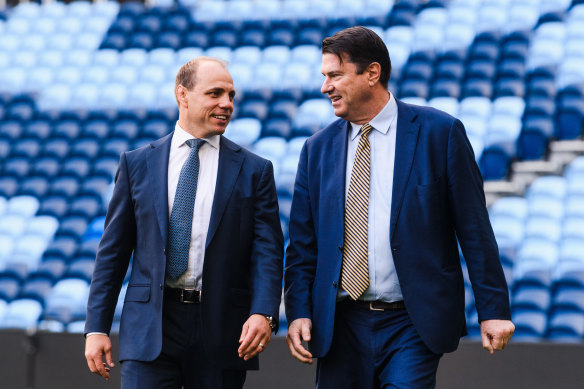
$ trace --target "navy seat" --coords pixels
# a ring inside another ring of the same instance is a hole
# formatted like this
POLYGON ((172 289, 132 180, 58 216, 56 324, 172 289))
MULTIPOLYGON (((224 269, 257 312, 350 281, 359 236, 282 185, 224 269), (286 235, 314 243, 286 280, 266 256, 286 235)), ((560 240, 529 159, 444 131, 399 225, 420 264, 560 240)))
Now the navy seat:
POLYGON ((105 217, 101 216, 92 220, 89 225, 83 238, 85 240, 87 240, 95 238, 101 238, 102 235, 104 231, 105 221, 105 217))
POLYGON ((20 291, 21 284, 21 280, 10 272, 2 272, 0 275, 0 299, 7 301, 11 301, 17 297, 20 291))
POLYGON ((11 140, 0 138, 0 159, 4 160, 5 159, 9 156, 11 150, 12 144, 11 140))
POLYGON ((145 32, 154 35, 160 31, 162 27, 162 20, 160 16, 151 13, 147 13, 138 18, 134 27, 134 32, 145 32))
POLYGON ((17 179, 13 177, 0 177, 0 196, 6 197, 8 198, 14 196, 17 192, 19 188, 19 183, 17 179))
POLYGON ((79 195, 83 196, 84 195, 92 196, 98 199, 102 197, 107 190, 112 180, 108 177, 98 176, 90 176, 83 182, 80 190, 79 195))
POLYGON ((548 339, 555 342, 581 342, 584 337, 584 312, 559 312, 554 314, 550 317, 547 336, 548 339))
POLYGON ((512 316, 515 327, 514 339, 515 338, 522 341, 540 341, 543 336, 545 335, 547 327, 547 316, 545 312, 537 311, 521 311, 519 312, 514 312, 512 316))
POLYGON ((528 53, 528 42, 509 42, 504 45, 501 51, 501 59, 506 60, 516 60, 518 61, 523 60, 527 57, 528 53))
POLYGON ((298 31, 296 35, 296 45, 311 45, 320 46, 324 37, 322 30, 317 28, 306 28, 298 31))
POLYGON ((23 134, 24 130, 22 123, 18 120, 12 119, 8 119, 0 123, 0 137, 11 140, 16 140, 20 138, 23 134))
POLYGON ((117 159, 119 159, 121 153, 125 151, 129 150, 129 142, 124 139, 112 139, 103 144, 100 153, 100 157, 114 157, 117 159))
POLYGON ((52 195, 54 196, 44 197, 41 201, 41 203, 38 211, 38 215, 46 215, 53 216, 58 219, 59 219, 65 215, 68 209, 68 204, 67 197, 62 195, 52 195))
POLYGON ((7 176, 11 176, 20 179, 27 176, 32 169, 31 163, 28 158, 18 157, 14 157, 16 158, 12 158, 5 162, 3 169, 3 174, 7 176))
MULTIPOLYGON (((413 25, 416 18, 416 13, 412 10, 407 10, 395 9, 395 5, 394 8, 388 15, 386 25, 390 27, 397 26, 409 26, 413 25)), ((397 5, 401 3, 395 4, 397 5)))
POLYGON ((113 178, 117 170, 119 163, 119 155, 117 156, 109 156, 101 157, 93 164, 91 174, 93 176, 97 176, 104 177, 109 179, 113 178))
POLYGON ((20 187, 17 194, 22 195, 28 195, 33 196, 40 199, 44 197, 48 192, 50 186, 47 177, 39 176, 32 176, 34 177, 29 177, 22 181, 21 180, 20 187))
POLYGON ((121 138, 130 139, 134 139, 138 134, 140 130, 139 122, 136 120, 130 119, 126 119, 115 123, 113 127, 111 132, 111 136, 121 138))
POLYGON ((183 47, 199 47, 205 50, 209 45, 209 35, 206 31, 196 30, 191 30, 185 35, 183 42, 183 47))
POLYGON ((107 137, 109 133, 110 129, 110 122, 108 118, 103 113, 103 116, 97 116, 91 117, 84 123, 82 132, 82 136, 88 138, 103 139, 107 137))
POLYGON ((41 150, 41 146, 38 140, 34 139, 23 139, 15 142, 10 155, 13 157, 22 157, 26 158, 31 159, 37 158, 40 154, 41 150))
POLYGON ((487 61, 492 62, 497 60, 499 56, 499 45, 498 41, 496 42, 480 41, 472 45, 469 54, 469 58, 472 60, 483 60, 487 61))
POLYGON ((552 98, 541 96, 531 96, 527 99, 523 117, 524 119, 529 118, 553 118, 555 114, 556 106, 555 102, 552 98))
POLYGON ((525 85, 522 80, 508 79, 504 79, 499 81, 495 84, 495 98, 506 96, 514 96, 523 97, 525 94, 525 85))
POLYGON ((78 248, 78 240, 71 236, 59 236, 61 237, 56 237, 54 241, 49 245, 43 256, 45 258, 58 258, 63 260, 68 263, 72 259, 78 248))
POLYGON ((427 99, 429 95, 429 90, 428 85, 425 81, 415 80, 407 80, 402 83, 398 91, 400 98, 413 97, 417 97, 427 99))
POLYGON ((261 135, 263 137, 273 136, 277 136, 282 137, 286 139, 290 137, 292 130, 290 121, 288 119, 278 118, 267 119, 263 127, 261 135))
POLYGON ((101 200, 93 196, 86 196, 77 197, 71 204, 68 214, 74 216, 80 216, 86 219, 86 220, 90 220, 105 213, 102 208, 101 200))
POLYGON ((90 161, 86 158, 80 157, 76 157, 67 159, 62 168, 60 174, 63 176, 70 176, 80 180, 88 176, 91 170, 91 165, 90 161))
POLYGON ((432 85, 430 94, 430 98, 441 97, 448 97, 459 98, 461 91, 460 84, 454 80, 443 79, 435 81, 432 85))
POLYGON ((244 102, 240 105, 238 117, 243 118, 255 118, 261 121, 265 120, 267 116, 268 112, 268 105, 263 101, 257 100, 248 101, 244 102))
POLYGON ((114 20, 108 30, 108 33, 117 32, 115 33, 129 34, 134 30, 135 20, 132 16, 118 16, 117 20, 114 20))
POLYGON ((145 137, 150 137, 154 139, 160 138, 166 135, 170 132, 172 128, 169 124, 167 120, 161 119, 151 119, 147 120, 141 128, 140 136, 145 137))
POLYGON ((517 140, 517 155, 520 160, 535 160, 543 158, 546 153, 548 144, 554 132, 554 124, 551 119, 539 118, 531 119, 525 121, 518 139, 517 140))
POLYGON ((57 123, 54 128, 53 132, 53 136, 58 137, 62 137, 71 140, 78 138, 81 132, 81 127, 79 122, 74 120, 65 120, 57 123))
POLYGON ((513 294, 512 305, 514 310, 520 309, 523 310, 538 310, 544 312, 548 310, 551 304, 551 298, 549 289, 545 288, 520 288, 513 294))
POLYGON ((557 92, 556 84, 554 80, 540 79, 533 79, 526 84, 526 96, 528 97, 537 96, 554 98, 556 96, 557 92))
POLYGON ((267 116, 271 119, 277 119, 275 118, 293 120, 296 114, 297 110, 297 104, 295 101, 288 99, 282 100, 277 100, 271 103, 269 110, 269 115, 267 116))
POLYGON ((69 143, 66 139, 60 138, 54 138, 56 139, 51 139, 46 142, 43 147, 42 156, 45 157, 52 157, 62 159, 66 157, 69 152, 70 147, 69 143))
POLYGON ((80 157, 86 159, 91 159, 95 158, 98 154, 100 149, 100 143, 96 139, 90 138, 83 138, 78 141, 74 143, 72 148, 70 151, 70 157, 80 157))
POLYGON ((280 27, 270 31, 267 40, 269 45, 275 46, 280 45, 289 47, 293 46, 295 39, 295 31, 291 28, 284 28, 280 27))
POLYGON ((183 33, 189 29, 190 21, 190 15, 188 10, 178 10, 166 16, 163 20, 163 31, 172 31, 180 33, 183 33))
POLYGON ((44 157, 35 161, 32 170, 33 175, 41 176, 49 178, 55 177, 59 172, 61 168, 60 163, 60 159, 53 157, 44 157))
POLYGON ((478 60, 474 60, 467 65, 465 79, 482 80, 493 80, 496 73, 496 67, 494 63, 490 60, 478 60))
POLYGON ((152 49, 154 45, 154 39, 153 35, 147 32, 136 32, 130 36, 126 48, 134 48, 148 50, 152 49))
POLYGON ((19 298, 25 298, 32 299, 36 300, 40 302, 44 305, 45 300, 47 296, 50 292, 54 283, 54 279, 49 277, 43 277, 35 275, 27 279, 22 286, 19 294, 19 298))
POLYGON ((237 46, 238 40, 238 32, 234 30, 219 30, 214 33, 211 41, 211 45, 215 47, 226 47, 233 48, 237 46))
POLYGON ((121 51, 125 49, 127 45, 127 34, 120 32, 109 32, 105 37, 101 44, 100 43, 99 49, 113 49, 119 51, 121 51))
POLYGON ((63 276, 65 278, 75 278, 82 279, 89 283, 91 281, 95 264, 95 260, 93 259, 86 258, 73 261, 68 267, 63 276))
POLYGON ((77 257, 84 258, 90 258, 93 260, 95 260, 99 246, 101 237, 94 237, 86 239, 82 242, 77 252, 77 257))
POLYGON ((38 117, 25 125, 25 126, 23 135, 27 138, 34 138, 42 140, 48 139, 52 134, 52 127, 51 122, 49 118, 38 117))
POLYGON ((422 80, 427 82, 432 78, 433 72, 433 68, 432 64, 425 62, 415 62, 411 63, 408 63, 404 70, 402 72, 402 78, 404 81, 409 80, 422 80))
POLYGON ((89 223, 88 222, 87 218, 80 216, 75 215, 71 215, 64 218, 61 222, 56 234, 57 237, 73 237, 76 241, 80 241, 86 230, 89 223))
POLYGON ((28 278, 30 279, 43 278, 50 279, 53 283, 62 277, 64 273, 67 266, 65 261, 62 257, 57 257, 44 255, 42 261, 37 268, 37 269, 30 273, 28 278))
POLYGON ((73 198, 77 194, 80 185, 79 180, 73 177, 67 176, 69 177, 61 177, 53 181, 51 185, 50 192, 51 195, 59 195, 68 198, 73 198))
POLYGON ((155 43, 155 48, 170 48, 176 51, 182 47, 182 38, 180 32, 172 31, 164 31, 157 36, 155 43))
POLYGON ((516 146, 514 142, 502 142, 485 147, 481 156, 479 159, 479 163, 480 169, 485 180, 497 180, 504 179, 507 175, 509 166, 516 153, 516 146))
POLYGON ((526 72, 524 60, 510 59, 506 59, 499 64, 497 72, 497 79, 512 79, 523 80, 526 72))
POLYGON ((440 80, 444 79, 451 80, 461 80, 463 76, 465 71, 464 64, 458 61, 440 61, 436 68, 435 74, 435 78, 440 80))
POLYGON ((555 134, 557 138, 563 140, 576 139, 582 135, 582 128, 584 121, 584 101, 580 98, 574 98, 570 99, 564 98, 559 104, 557 108, 556 123, 556 130, 555 134))
POLYGON ((472 79, 466 81, 463 86, 463 90, 462 95, 463 98, 470 97, 482 97, 491 98, 493 93, 493 89, 492 85, 490 81, 482 80, 478 80, 472 79))

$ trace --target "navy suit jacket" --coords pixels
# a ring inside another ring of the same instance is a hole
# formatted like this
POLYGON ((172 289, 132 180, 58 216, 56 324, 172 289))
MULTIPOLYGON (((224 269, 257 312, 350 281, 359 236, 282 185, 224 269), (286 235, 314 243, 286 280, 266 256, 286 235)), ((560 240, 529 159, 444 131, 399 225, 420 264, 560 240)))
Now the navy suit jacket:
MULTIPOLYGON (((498 249, 489 220, 484 198, 483 181, 462 123, 447 114, 431 108, 414 106, 398 101, 397 135, 389 236, 393 258, 408 313, 418 333, 429 348, 437 354, 456 350, 460 336, 466 335, 464 288, 457 237, 466 260, 475 296, 479 320, 510 318, 508 290, 498 255, 498 249)), ((340 118, 308 139, 301 153, 293 198, 289 231, 290 241, 286 255, 285 290, 286 314, 289 322, 299 318, 310 318, 312 322, 311 351, 316 358, 326 355, 332 342, 337 291, 341 271, 345 198, 345 173, 349 123, 340 118)))
MULTIPOLYGON (((221 136, 216 187, 206 245, 202 277, 203 283, 201 310, 204 351, 211 361, 228 369, 258 369, 257 357, 245 363, 237 354, 242 326, 252 312, 272 315, 277 324, 281 296, 283 244, 272 164, 221 136)), ((138 150, 122 153, 114 191, 107 214, 104 233, 99 247, 89 296, 85 332, 102 332, 109 333, 119 292, 132 255, 133 261, 120 324, 120 360, 152 361, 159 356, 162 345, 162 314, 165 277, 168 220, 167 175, 169 155, 172 133, 138 150)))

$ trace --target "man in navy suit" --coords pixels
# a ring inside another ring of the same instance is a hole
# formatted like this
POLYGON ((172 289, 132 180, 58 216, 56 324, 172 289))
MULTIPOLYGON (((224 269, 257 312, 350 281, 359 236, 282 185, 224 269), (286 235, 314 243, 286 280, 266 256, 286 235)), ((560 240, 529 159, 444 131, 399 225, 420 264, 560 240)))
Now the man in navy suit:
POLYGON ((410 105, 399 101, 387 90, 391 67, 387 46, 374 32, 362 27, 351 27, 325 39, 322 46, 322 72, 325 78, 321 91, 331 99, 337 120, 307 140, 301 153, 293 198, 289 231, 290 243, 286 254, 285 293, 286 312, 289 323, 287 342, 293 356, 306 364, 317 356, 317 388, 433 388, 441 354, 456 350, 460 336, 466 335, 464 289, 457 239, 466 260, 474 292, 484 348, 492 353, 505 347, 514 330, 510 317, 508 292, 485 203, 482 179, 461 121, 435 109, 410 105), (308 349, 301 342, 308 341, 308 349))
POLYGON ((103 237, 98 251, 88 304, 86 324, 86 360, 91 371, 109 379, 109 369, 114 366, 109 336, 116 304, 125 274, 133 257, 120 325, 120 357, 123 388, 242 388, 247 370, 258 368, 258 354, 263 351, 277 327, 281 288, 283 245, 272 164, 235 144, 222 136, 233 112, 234 87, 232 79, 222 61, 202 56, 187 63, 178 72, 175 88, 179 117, 174 132, 137 150, 122 153, 114 191, 108 210, 103 237))

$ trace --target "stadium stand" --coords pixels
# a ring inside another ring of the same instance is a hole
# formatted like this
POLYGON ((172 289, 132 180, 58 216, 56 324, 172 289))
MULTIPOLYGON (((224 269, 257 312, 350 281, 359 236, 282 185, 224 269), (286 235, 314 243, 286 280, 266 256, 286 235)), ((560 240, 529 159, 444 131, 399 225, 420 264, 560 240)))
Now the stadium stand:
MULTIPOLYGON (((225 136, 274 161, 282 225, 286 238, 297 160, 305 139, 334 119, 330 102, 320 94, 320 45, 322 38, 350 25, 363 24, 375 30, 387 43, 393 66, 390 90, 404 101, 436 107, 460 118, 464 124, 484 178, 491 219, 511 293, 518 338, 529 341, 584 341, 584 168, 582 137, 584 114, 584 3, 566 0, 496 1, 346 0, 253 0, 211 1, 182 0, 141 2, 22 2, 0 13, 0 266, 0 328, 36 326, 53 331, 81 332, 88 286, 120 152, 146 144, 172 131, 177 115, 173 91, 175 71, 188 60, 205 54, 227 60, 237 88, 236 110, 225 136)), ((468 278, 466 288, 469 337, 477 337, 479 329, 468 278)), ((122 292, 114 319, 121 317, 122 292)))

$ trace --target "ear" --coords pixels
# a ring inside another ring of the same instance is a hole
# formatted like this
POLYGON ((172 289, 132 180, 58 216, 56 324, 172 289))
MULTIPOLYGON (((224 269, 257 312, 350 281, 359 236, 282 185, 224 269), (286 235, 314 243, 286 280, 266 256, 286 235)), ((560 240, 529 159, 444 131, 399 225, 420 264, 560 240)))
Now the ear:
POLYGON ((179 105, 183 106, 188 109, 187 90, 183 85, 178 85, 175 91, 176 98, 179 103, 179 105))
POLYGON ((366 70, 368 74, 368 80, 369 84, 371 87, 375 85, 379 80, 381 71, 381 67, 379 63, 377 62, 371 62, 373 63, 369 64, 366 70))

